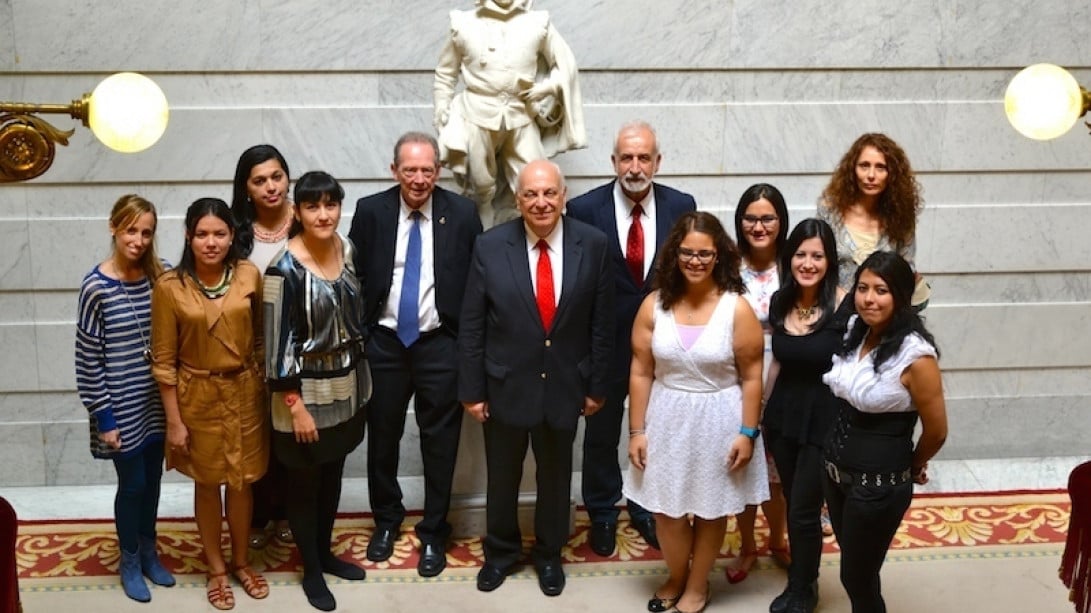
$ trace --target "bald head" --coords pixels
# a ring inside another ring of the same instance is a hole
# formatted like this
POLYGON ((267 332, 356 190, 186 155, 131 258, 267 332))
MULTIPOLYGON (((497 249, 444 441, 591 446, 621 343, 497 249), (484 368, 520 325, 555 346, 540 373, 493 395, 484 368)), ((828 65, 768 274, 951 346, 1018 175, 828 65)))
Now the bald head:
POLYGON ((560 219, 566 197, 566 189, 563 174, 557 165, 547 160, 536 160, 525 166, 519 174, 516 198, 518 208, 528 228, 539 238, 544 238, 551 233, 560 219))

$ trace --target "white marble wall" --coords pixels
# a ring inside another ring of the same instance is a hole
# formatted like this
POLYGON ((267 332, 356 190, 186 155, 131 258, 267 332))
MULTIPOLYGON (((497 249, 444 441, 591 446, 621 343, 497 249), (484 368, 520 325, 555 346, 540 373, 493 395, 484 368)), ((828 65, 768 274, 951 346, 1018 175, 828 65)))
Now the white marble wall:
MULTIPOLYGON (((927 314, 942 348, 953 433, 941 457, 951 461, 1086 455, 1091 422, 1091 354, 1084 332, 1091 317, 1091 244, 1083 236, 1091 220, 1091 141, 1081 126, 1054 142, 1036 143, 1018 136, 1003 119, 1001 98, 1008 79, 1023 65, 1047 60, 1071 67, 1085 86, 1091 85, 1091 48, 1086 44, 1091 5, 1065 0, 872 3, 802 0, 792 3, 648 0, 620 4, 603 0, 537 0, 536 8, 548 10, 580 61, 590 147, 559 157, 574 195, 607 179, 613 132, 627 119, 644 118, 657 126, 664 157, 661 180, 695 194, 701 207, 729 217, 739 193, 752 182, 769 181, 783 188, 795 220, 808 216, 840 153, 863 131, 883 130, 904 145, 924 186, 927 204, 918 233, 918 264, 933 283, 935 297, 927 314)), ((272 141, 286 154, 295 175, 321 167, 344 181, 348 202, 389 185, 390 146, 405 129, 431 129, 431 72, 447 29, 446 10, 469 7, 473 2, 214 0, 199 6, 164 0, 77 4, 68 0, 0 0, 0 100, 68 102, 116 70, 139 70, 158 80, 173 108, 163 141, 138 156, 110 152, 81 127, 46 175, 30 183, 0 186, 0 358, 0 486, 111 482, 111 469, 87 456, 85 414, 73 392, 72 345, 76 290, 83 274, 108 251, 105 215, 117 195, 135 190, 158 204, 161 211, 159 252, 174 261, 181 247, 181 214, 198 195, 228 196, 236 155, 249 145, 272 141)), ((411 484, 420 473, 417 437, 411 425, 403 444, 403 473, 411 484)), ((479 485, 484 469, 465 453, 458 470, 467 495, 479 485)), ((362 448, 350 460, 348 473, 364 476, 362 448)), ((74 123, 55 115, 61 128, 74 123)))

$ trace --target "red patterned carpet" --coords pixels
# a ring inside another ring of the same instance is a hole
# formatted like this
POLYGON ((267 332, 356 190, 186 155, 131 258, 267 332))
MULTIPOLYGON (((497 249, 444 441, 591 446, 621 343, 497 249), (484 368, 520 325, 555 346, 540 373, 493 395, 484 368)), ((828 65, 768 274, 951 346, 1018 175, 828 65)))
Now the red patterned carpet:
MULTIPOLYGON (((1067 493, 1063 491, 961 495, 916 496, 891 547, 908 554, 917 549, 921 555, 942 554, 945 547, 953 554, 965 555, 968 547, 984 556, 1018 554, 1020 547, 1029 552, 1040 550, 1041 545, 1063 546, 1069 520, 1070 505, 1067 493)), ((21 522, 15 551, 21 580, 83 578, 116 574, 119 554, 111 520, 21 522)), ((334 535, 336 553, 347 559, 353 559, 370 570, 416 570, 417 542, 411 530, 403 532, 391 559, 380 564, 367 561, 364 553, 374 525, 368 515, 346 515, 338 520, 334 535)), ((589 524, 585 512, 577 512, 575 532, 563 553, 566 564, 613 562, 631 566, 662 559, 659 552, 647 546, 622 515, 617 551, 606 560, 591 552, 587 540, 589 524)), ((206 570, 193 520, 162 520, 159 525, 159 543, 165 565, 178 574, 201 574, 206 570)), ((272 539, 268 547, 251 553, 255 567, 271 572, 294 572, 300 567, 296 549, 272 539)), ((454 540, 448 554, 449 569, 479 566, 484 558, 480 538, 454 540)), ((739 538, 731 524, 720 552, 723 559, 735 557, 739 550, 739 538)), ((826 553, 838 551, 832 537, 826 541, 826 553)), ((764 526, 759 525, 759 544, 764 535, 764 526)), ((415 520, 411 517, 405 524, 410 527, 415 520)), ((767 557, 758 564, 771 564, 767 557)))

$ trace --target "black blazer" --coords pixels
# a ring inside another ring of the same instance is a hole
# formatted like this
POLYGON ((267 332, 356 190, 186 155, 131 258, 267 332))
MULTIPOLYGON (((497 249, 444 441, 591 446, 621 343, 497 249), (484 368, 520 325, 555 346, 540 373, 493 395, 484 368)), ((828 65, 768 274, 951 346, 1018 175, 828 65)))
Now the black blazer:
POLYGON ((459 399, 465 402, 489 401, 490 419, 512 427, 530 428, 544 423, 555 429, 576 429, 586 396, 604 398, 607 392, 608 368, 613 339, 613 282, 608 273, 607 239, 601 231, 573 219, 563 218, 563 266, 560 298, 550 333, 544 332, 531 283, 525 227, 521 218, 494 227, 477 239, 463 306, 459 346, 460 356, 459 399))
MULTIPOLYGON (((435 281, 435 301, 442 325, 457 334, 462 300, 474 241, 483 229, 473 201, 437 186, 432 195, 432 223, 435 281)), ((364 325, 370 329, 381 319, 391 290, 400 202, 399 185, 358 200, 349 235, 356 247, 355 266, 364 291, 364 325)))
MULTIPOLYGON (((611 377, 614 381, 628 379, 631 363, 631 340, 632 326, 641 303, 651 290, 655 274, 654 264, 642 285, 638 287, 629 272, 625 259, 625 252, 618 238, 614 198, 615 180, 594 189, 569 201, 567 205, 567 215, 596 227, 606 234, 609 246, 609 258, 616 291, 616 315, 615 349, 610 368, 611 377)), ((657 183, 652 183, 656 205, 656 252, 653 256, 658 257, 658 250, 679 217, 696 209, 696 203, 691 195, 657 183)))

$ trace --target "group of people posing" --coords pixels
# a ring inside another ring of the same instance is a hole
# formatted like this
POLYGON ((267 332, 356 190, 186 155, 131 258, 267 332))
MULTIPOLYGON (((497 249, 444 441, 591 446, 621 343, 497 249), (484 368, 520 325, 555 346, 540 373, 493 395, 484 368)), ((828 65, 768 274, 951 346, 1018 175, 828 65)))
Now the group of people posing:
MULTIPOLYGON (((537 462, 533 561, 542 593, 555 597, 566 587, 561 555, 568 538, 574 441, 583 417, 582 494, 591 523, 589 545, 601 557, 615 553, 623 497, 631 526, 649 546, 662 549, 669 576, 648 601, 648 611, 701 612, 710 600, 708 576, 723 543, 728 515, 740 515, 744 561, 757 555, 753 507, 766 502, 771 545, 788 565, 788 587, 769 606, 774 613, 814 610, 822 539, 820 516, 825 500, 842 552, 841 579, 857 613, 884 610, 878 576, 887 548, 947 429, 936 348, 911 299, 920 280, 912 265, 919 190, 903 150, 882 134, 865 134, 847 152, 819 203, 818 216, 790 228, 786 203, 777 188, 763 183, 746 190, 735 213, 735 243, 715 215, 697 211, 694 197, 654 181, 661 158, 653 127, 637 121, 620 127, 611 158, 617 179, 570 200, 561 170, 548 160, 531 161, 518 173, 515 197, 520 217, 484 232, 473 202, 436 185, 441 171, 436 140, 424 133, 408 132, 395 145, 391 170, 397 186, 359 200, 347 237, 338 232, 345 192, 333 177, 317 170, 298 177, 290 200, 288 163, 274 147, 260 144, 242 153, 236 169, 232 203, 201 197, 186 210, 184 251, 173 269, 155 250, 156 209, 139 195, 122 196, 110 213, 111 255, 86 275, 81 288, 76 346, 77 387, 90 416, 91 454, 112 461, 119 477, 115 506, 122 587, 133 600, 150 601, 148 581, 166 587, 176 582, 156 553, 156 520, 163 461, 195 481, 195 516, 208 568, 207 599, 218 610, 235 606, 231 578, 253 599, 268 596, 269 584, 247 561, 268 520, 288 519, 277 538, 294 541, 303 562, 302 587, 309 604, 323 611, 337 607, 323 573, 361 581, 366 571, 330 551, 345 459, 368 432, 367 475, 375 528, 365 553, 372 562, 392 557, 406 512, 397 478, 400 442, 412 398, 424 473, 424 511, 415 528, 420 576, 437 576, 446 566, 452 482, 463 413, 483 424, 487 473, 485 561, 476 578, 479 591, 496 590, 524 557, 517 509, 524 456, 529 445, 537 462), (627 406, 629 467, 624 477, 618 458, 627 406), (226 515, 231 565, 221 550, 221 524, 226 515)), ((728 570, 732 583, 745 578, 746 565, 728 570)))

